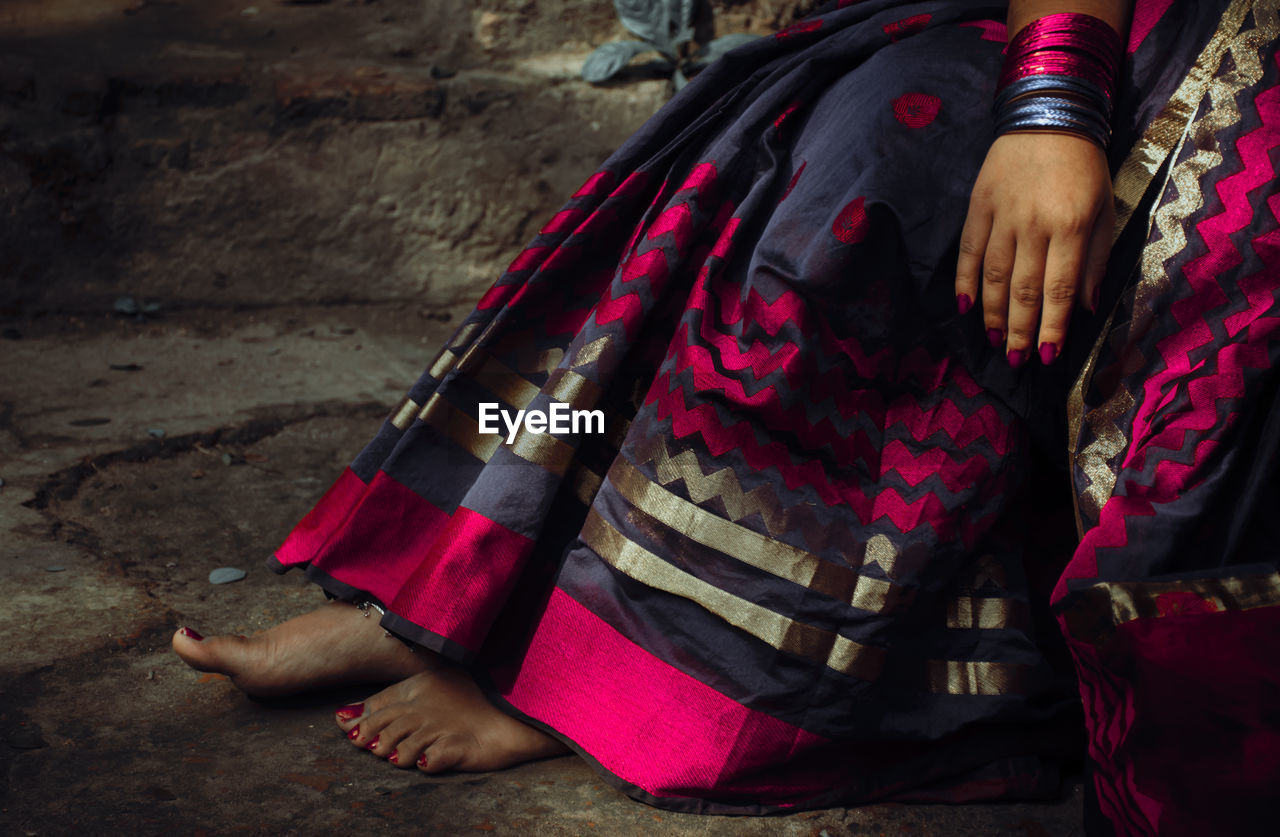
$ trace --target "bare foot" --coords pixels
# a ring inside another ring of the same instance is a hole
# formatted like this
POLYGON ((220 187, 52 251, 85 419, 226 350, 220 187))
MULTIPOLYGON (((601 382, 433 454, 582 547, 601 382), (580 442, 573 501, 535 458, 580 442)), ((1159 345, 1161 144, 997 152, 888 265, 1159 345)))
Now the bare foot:
POLYGON ((338 710, 337 721, 355 746, 369 750, 400 768, 416 767, 430 774, 451 771, 489 771, 568 752, 564 744, 500 711, 488 701, 467 672, 451 665, 415 675, 374 695, 365 702, 338 710))
POLYGON ((397 681, 441 664, 437 655, 425 649, 412 650, 398 639, 385 635, 375 615, 367 616, 353 605, 332 601, 321 608, 285 622, 250 638, 228 635, 205 639, 189 628, 181 628, 172 639, 173 648, 183 660, 197 670, 228 675, 239 689, 254 696, 277 696, 349 683, 397 681))

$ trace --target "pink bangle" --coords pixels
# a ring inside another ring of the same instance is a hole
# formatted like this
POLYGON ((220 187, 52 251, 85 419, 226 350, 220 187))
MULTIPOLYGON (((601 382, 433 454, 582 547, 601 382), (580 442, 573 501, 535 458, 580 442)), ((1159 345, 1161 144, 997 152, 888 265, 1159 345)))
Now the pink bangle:
POLYGON ((1092 16, 1075 13, 1061 13, 1046 16, 1031 22, 1016 34, 1010 43, 998 84, 998 91, 1016 80, 1030 75, 1047 74, 1067 75, 1084 79, 1100 86, 1110 95, 1113 91, 1123 47, 1121 36, 1105 22, 1092 16))

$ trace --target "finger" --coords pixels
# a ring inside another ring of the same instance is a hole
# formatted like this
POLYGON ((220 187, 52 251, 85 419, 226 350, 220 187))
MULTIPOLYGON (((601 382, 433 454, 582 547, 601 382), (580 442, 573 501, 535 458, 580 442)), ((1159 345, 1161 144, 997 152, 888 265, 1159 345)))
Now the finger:
POLYGON ((1043 299, 1042 292, 1048 241, 1040 238, 1024 238, 1018 240, 1015 260, 1009 286, 1008 316, 1006 350, 1009 363, 1014 368, 1020 368, 1029 358, 1033 340, 1037 334, 1043 299))
POLYGON ((1082 236, 1055 236, 1049 243, 1045 265, 1042 306, 1039 334, 1036 345, 1041 362, 1046 365, 1052 362, 1060 355, 1065 338, 1073 305, 1080 283, 1088 240, 1082 236))
POLYGON ((968 313, 978 295, 984 255, 992 226, 992 215, 986 202, 978 200, 976 196, 971 201, 961 235, 956 275, 957 310, 962 315, 968 313))
POLYGON ((1115 222, 1114 202, 1108 199, 1094 226, 1089 240, 1081 291, 1081 301, 1093 314, 1098 312, 1102 282, 1106 269, 1113 241, 1115 222))
POLYGON ((994 348, 1004 344, 1007 325, 1009 282, 1013 271, 1016 253, 1015 239, 1011 232, 997 225, 993 225, 992 233, 986 244, 983 260, 981 299, 988 340, 994 348))

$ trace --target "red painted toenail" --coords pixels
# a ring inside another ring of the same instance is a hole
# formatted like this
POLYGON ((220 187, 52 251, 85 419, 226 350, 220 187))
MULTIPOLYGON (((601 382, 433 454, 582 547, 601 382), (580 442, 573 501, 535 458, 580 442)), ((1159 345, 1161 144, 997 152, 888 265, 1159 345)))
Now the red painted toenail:
POLYGON ((376 747, 379 742, 380 736, 376 736, 364 747, 368 750, 372 750, 376 747))
POLYGON ((181 634, 197 641, 202 641, 205 639, 199 633, 187 627, 183 627, 179 630, 181 634))
POLYGON ((394 750, 388 757, 388 761, 393 764, 399 764, 399 758, 398 751, 394 750))
POLYGON ((354 727, 349 731, 348 736, 349 739, 354 740, 359 736, 359 726, 354 727))
POLYGON ((427 762, 426 755, 424 754, 418 759, 417 764, 418 766, 423 768, 427 767, 427 762))
POLYGON ((344 706, 335 711, 339 721, 348 721, 360 717, 363 713, 363 703, 344 706))

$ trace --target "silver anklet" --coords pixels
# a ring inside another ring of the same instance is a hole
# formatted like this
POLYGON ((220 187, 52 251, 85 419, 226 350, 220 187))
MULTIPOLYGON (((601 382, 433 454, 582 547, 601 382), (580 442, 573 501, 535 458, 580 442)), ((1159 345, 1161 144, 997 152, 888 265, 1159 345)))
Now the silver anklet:
MULTIPOLYGON (((380 618, 386 614, 386 610, 378 604, 368 600, 363 600, 358 602, 354 602, 355 606, 361 611, 366 618, 370 616, 370 609, 377 610, 380 618)), ((384 628, 384 635, 388 637, 395 636, 384 628)))
MULTIPOLYGON (((379 617, 385 616, 387 612, 385 608, 376 603, 369 600, 362 600, 353 603, 363 614, 366 618, 370 616, 370 609, 377 610, 379 617)), ((416 653, 416 646, 412 643, 402 638, 383 628, 385 637, 396 639, 408 647, 410 651, 416 653)))

